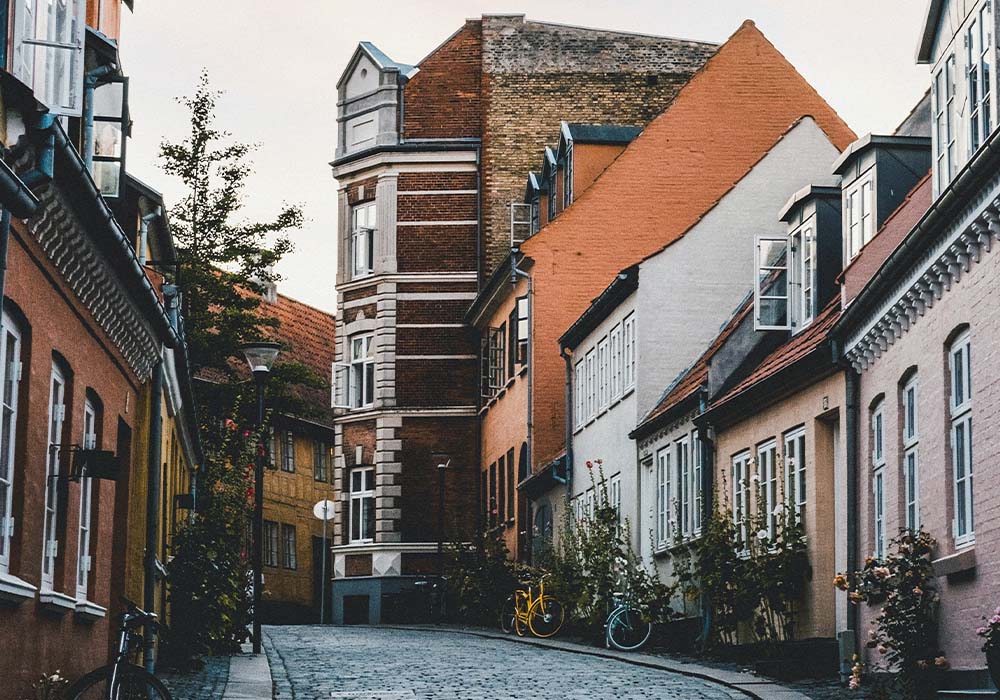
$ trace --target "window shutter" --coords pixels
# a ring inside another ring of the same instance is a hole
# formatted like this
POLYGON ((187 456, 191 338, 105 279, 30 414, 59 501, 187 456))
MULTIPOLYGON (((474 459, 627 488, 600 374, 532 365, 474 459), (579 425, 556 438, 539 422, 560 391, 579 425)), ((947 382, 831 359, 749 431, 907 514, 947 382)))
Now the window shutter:
POLYGON ((755 241, 755 278, 754 282, 755 322, 755 330, 790 330, 788 282, 790 242, 787 236, 774 236, 772 237, 757 237, 755 241))
POLYGON ((331 407, 335 409, 350 409, 349 386, 350 364, 334 362, 332 366, 331 397, 331 407))

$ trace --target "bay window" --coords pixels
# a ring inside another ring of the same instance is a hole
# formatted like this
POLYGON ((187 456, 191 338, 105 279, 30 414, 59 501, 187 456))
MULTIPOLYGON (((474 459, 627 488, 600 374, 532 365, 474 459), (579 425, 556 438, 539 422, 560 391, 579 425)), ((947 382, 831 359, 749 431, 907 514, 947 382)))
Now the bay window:
MULTIPOLYGON (((91 569, 91 557, 90 552, 92 521, 92 479, 84 476, 80 481, 80 498, 78 536, 77 577, 76 596, 79 601, 87 601, 89 573, 91 569)), ((81 446, 87 450, 97 449, 96 418, 96 412, 93 404, 88 398, 84 405, 83 433, 81 446)))
POLYGON ((43 534, 42 585, 43 590, 53 590, 55 570, 59 553, 58 530, 58 510, 59 468, 61 447, 66 408, 65 404, 66 378, 58 366, 53 363, 51 371, 48 416, 48 446, 46 460, 46 471, 43 534))
POLYGON ((2 402, 0 402, 0 574, 9 572, 10 562, 10 551, 15 522, 13 514, 13 486, 16 432, 18 416, 18 392, 21 373, 21 331, 8 314, 4 312, 0 329, 0 390, 2 390, 2 402))
POLYGON ((956 545, 971 544, 975 539, 973 475, 972 423, 971 345, 969 332, 965 331, 952 344, 949 351, 951 439, 954 500, 954 535, 956 545))
POLYGON ((375 531, 375 471, 373 467, 352 470, 350 477, 350 543, 365 543, 374 541, 375 531))
POLYGON ((372 274, 374 269, 374 235, 376 228, 376 204, 373 202, 356 206, 352 209, 352 220, 350 245, 352 272, 352 279, 362 278, 372 274))
POLYGON ((86 0, 16 0, 11 3, 14 12, 13 33, 13 72, 18 79, 33 90, 36 98, 47 106, 51 113, 63 116, 78 116, 82 115, 85 23, 86 0))

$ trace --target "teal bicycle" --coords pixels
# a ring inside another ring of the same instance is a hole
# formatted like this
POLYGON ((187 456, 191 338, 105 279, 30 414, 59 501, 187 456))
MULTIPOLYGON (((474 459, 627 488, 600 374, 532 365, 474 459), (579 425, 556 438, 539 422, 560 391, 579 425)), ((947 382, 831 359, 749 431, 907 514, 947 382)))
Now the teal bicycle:
POLYGON ((624 651, 633 651, 642 647, 651 637, 653 625, 648 618, 648 613, 644 613, 639 607, 633 604, 627 594, 615 593, 612 599, 612 609, 605 624, 606 638, 606 647, 611 647, 624 651))

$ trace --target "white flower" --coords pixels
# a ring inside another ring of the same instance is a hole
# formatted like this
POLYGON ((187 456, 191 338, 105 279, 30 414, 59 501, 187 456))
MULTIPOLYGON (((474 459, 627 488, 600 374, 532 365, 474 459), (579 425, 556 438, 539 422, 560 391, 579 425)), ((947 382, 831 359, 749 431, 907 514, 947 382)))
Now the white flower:
POLYGON ((750 480, 754 483, 758 483, 760 479, 759 478, 758 474, 754 473, 750 478, 750 480))
POLYGON ((772 514, 774 516, 778 516, 782 513, 783 507, 784 506, 778 505, 773 509, 772 514))
POLYGON ((762 529, 757 532, 757 536, 759 540, 763 541, 768 539, 769 536, 767 531, 764 529, 762 529))

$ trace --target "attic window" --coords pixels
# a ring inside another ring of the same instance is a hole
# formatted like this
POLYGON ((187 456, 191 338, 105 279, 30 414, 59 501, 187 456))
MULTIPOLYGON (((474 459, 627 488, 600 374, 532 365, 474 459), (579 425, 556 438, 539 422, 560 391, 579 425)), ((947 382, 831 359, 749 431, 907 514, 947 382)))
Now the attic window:
POLYGON ((870 170, 868 175, 864 176, 855 184, 845 191, 843 205, 844 216, 845 244, 847 248, 845 261, 848 262, 858 255, 860 251, 872 238, 874 234, 874 219, 873 177, 870 170))

